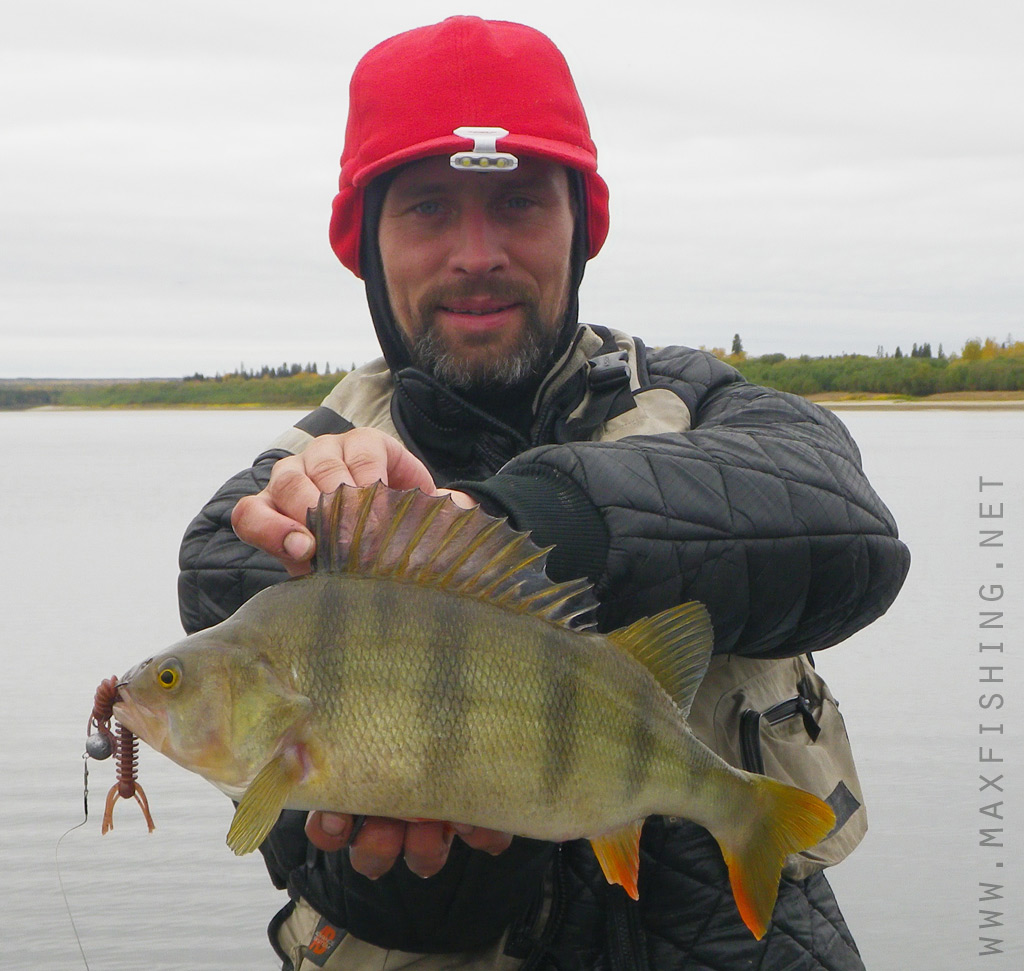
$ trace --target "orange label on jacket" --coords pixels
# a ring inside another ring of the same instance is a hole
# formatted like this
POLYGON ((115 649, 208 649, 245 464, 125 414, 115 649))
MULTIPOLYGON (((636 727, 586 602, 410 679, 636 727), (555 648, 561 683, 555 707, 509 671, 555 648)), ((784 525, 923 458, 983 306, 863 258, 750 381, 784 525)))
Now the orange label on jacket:
POLYGON ((330 924, 326 919, 321 917, 317 925, 309 944, 306 949, 306 959, 318 967, 324 967, 329 958, 344 937, 346 932, 330 924))

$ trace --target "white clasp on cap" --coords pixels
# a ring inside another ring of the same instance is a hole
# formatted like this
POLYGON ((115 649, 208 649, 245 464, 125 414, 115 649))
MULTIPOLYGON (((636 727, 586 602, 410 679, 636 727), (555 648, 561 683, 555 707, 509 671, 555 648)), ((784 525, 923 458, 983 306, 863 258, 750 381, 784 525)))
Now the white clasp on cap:
POLYGON ((452 132, 459 137, 473 139, 475 149, 454 154, 450 158, 450 164, 454 169, 484 172, 506 172, 514 170, 518 165, 518 158, 511 154, 497 151, 496 144, 497 139, 509 135, 508 131, 502 128, 460 127, 452 132))

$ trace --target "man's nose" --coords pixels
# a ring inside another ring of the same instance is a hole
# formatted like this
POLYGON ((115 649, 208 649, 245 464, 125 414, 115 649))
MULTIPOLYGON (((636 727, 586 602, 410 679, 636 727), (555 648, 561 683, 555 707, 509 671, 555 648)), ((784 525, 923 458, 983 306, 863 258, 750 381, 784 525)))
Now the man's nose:
POLYGON ((472 275, 486 274, 508 268, 509 259, 505 243, 505 235, 502 229, 484 208, 468 207, 459 216, 450 259, 452 268, 457 272, 472 275))

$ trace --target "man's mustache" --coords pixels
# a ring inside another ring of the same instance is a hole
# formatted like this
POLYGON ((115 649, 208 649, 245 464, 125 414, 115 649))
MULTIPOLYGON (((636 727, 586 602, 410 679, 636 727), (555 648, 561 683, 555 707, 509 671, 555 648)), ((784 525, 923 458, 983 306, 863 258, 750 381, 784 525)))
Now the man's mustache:
POLYGON ((485 282, 469 280, 463 282, 437 285, 426 292, 419 301, 417 306, 421 319, 426 320, 433 311, 461 300, 474 299, 490 299, 506 304, 522 303, 532 306, 535 302, 535 296, 528 286, 512 281, 497 281, 485 282))

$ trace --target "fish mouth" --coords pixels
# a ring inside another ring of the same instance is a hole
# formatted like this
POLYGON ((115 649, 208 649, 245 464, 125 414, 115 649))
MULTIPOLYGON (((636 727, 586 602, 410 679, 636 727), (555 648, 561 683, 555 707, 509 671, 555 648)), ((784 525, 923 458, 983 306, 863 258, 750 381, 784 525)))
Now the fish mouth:
POLYGON ((157 751, 163 752, 168 736, 167 717, 143 705, 131 696, 128 682, 123 682, 118 685, 118 696, 112 707, 113 715, 115 719, 157 751))

